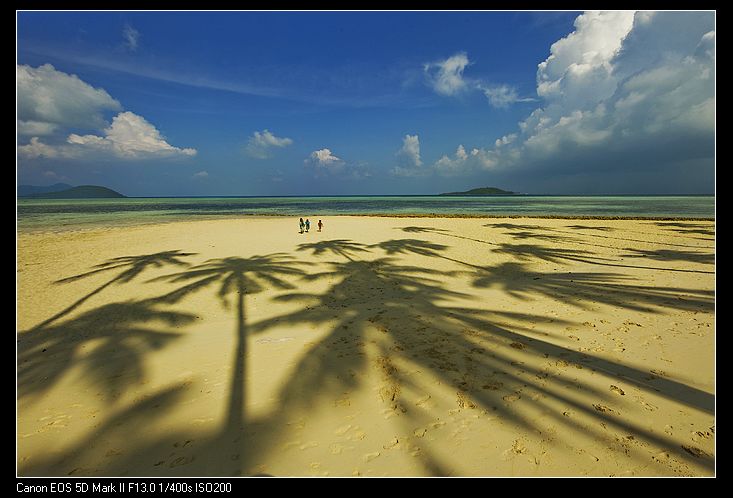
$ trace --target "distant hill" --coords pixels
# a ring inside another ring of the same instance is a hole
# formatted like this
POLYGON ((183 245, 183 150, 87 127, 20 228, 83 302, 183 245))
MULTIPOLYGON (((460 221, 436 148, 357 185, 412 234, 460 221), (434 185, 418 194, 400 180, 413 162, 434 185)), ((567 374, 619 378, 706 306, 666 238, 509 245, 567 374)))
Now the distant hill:
POLYGON ((20 185, 19 185, 17 189, 17 196, 22 197, 38 194, 43 194, 53 192, 57 192, 65 190, 72 188, 72 185, 67 184, 63 183, 58 183, 48 186, 20 185))
POLYGON ((438 195, 445 196, 474 196, 497 195, 514 195, 518 192, 506 191, 498 188, 490 187, 485 187, 483 188, 478 188, 472 189, 468 191, 462 192, 458 192, 442 193, 438 195))
POLYGON ((22 196, 28 198, 55 199, 83 199, 106 198, 124 198, 125 196, 115 191, 105 187, 89 185, 85 185, 81 186, 73 187, 61 191, 51 192, 22 196))

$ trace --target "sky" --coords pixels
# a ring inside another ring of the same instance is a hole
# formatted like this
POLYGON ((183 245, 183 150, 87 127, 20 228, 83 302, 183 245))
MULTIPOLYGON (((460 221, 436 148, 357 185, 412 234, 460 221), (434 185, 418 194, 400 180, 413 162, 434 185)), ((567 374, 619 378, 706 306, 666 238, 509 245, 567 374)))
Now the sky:
POLYGON ((368 195, 431 194, 489 186, 533 194, 713 194, 715 189, 715 12, 708 12, 151 12, 17 12, 17 183, 47 186, 56 183, 104 185, 129 196, 304 195, 368 195))

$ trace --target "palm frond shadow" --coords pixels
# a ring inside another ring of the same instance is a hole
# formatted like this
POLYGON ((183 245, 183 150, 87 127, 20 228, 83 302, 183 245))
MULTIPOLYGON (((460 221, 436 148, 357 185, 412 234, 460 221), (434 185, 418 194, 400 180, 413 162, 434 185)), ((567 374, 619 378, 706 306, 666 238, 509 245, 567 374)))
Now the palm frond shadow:
MULTIPOLYGON (((459 406, 477 406, 490 410, 528 430, 537 429, 518 406, 505 401, 511 393, 534 392, 524 403, 549 406, 545 399, 562 403, 583 414, 662 447, 682 459, 690 459, 688 455, 669 439, 653 433, 617 414, 602 413, 592 406, 585 406, 565 393, 570 385, 593 395, 603 402, 613 395, 589 385, 578 385, 577 380, 549 368, 529 367, 530 357, 544 356, 548 364, 559 362, 591 367, 612 379, 622 379, 640 390, 665 397, 677 403, 712 414, 714 405, 713 395, 669 379, 650 379, 649 371, 576 351, 536 338, 530 329, 531 325, 545 321, 546 317, 452 306, 448 304, 451 300, 470 296, 445 288, 444 281, 447 275, 426 265, 422 267, 400 265, 395 258, 383 257, 367 261, 329 262, 327 271, 307 276, 312 280, 326 278, 338 280, 325 293, 314 295, 297 292, 278 296, 278 301, 302 303, 302 310, 253 324, 250 328, 253 333, 264 331, 275 324, 301 325, 305 323, 328 328, 329 333, 304 356, 280 393, 281 411, 309 409, 320 399, 356 389, 368 368, 381 368, 387 377, 380 393, 381 401, 396 411, 407 426, 412 422, 416 401, 399 388, 409 382, 394 365, 409 364, 449 385, 455 386, 459 406), (382 339, 376 341, 379 353, 369 356, 365 346, 367 342, 375 343, 374 334, 382 339), (527 355, 527 362, 517 360, 517 356, 527 355)), ((476 280, 475 286, 496 285, 519 297, 574 295, 579 307, 592 300, 630 309, 658 312, 666 307, 679 307, 678 292, 685 292, 688 305, 710 309, 713 297, 708 293, 682 289, 654 289, 625 283, 622 277, 612 274, 572 275, 573 280, 544 275, 546 281, 540 282, 521 265, 514 265, 509 275, 506 268, 484 269, 486 281, 476 280), (577 287, 587 294, 576 296, 577 287)), ((415 245, 409 240, 389 241, 375 246, 399 255, 402 242, 428 258, 441 249, 435 245, 415 245)), ((553 411, 553 415, 562 425, 573 426, 573 422, 553 411)), ((578 431, 596 430, 583 425, 571 427, 578 431)), ((703 462, 710 469, 713 459, 703 462)))
POLYGON ((79 316, 50 327, 32 329, 19 335, 17 342, 18 358, 18 395, 20 399, 41 395, 49 390, 73 368, 81 368, 85 381, 96 383, 107 400, 115 401, 128 387, 141 383, 146 377, 145 358, 148 353, 165 347, 180 337, 181 333, 174 329, 190 323, 195 319, 194 315, 185 312, 161 309, 151 300, 141 300, 107 304, 83 313, 79 316), (169 328, 158 328, 159 324, 169 328))
POLYGON ((661 249, 655 250, 629 249, 631 252, 622 256, 639 258, 641 257, 663 262, 678 261, 693 263, 708 264, 715 264, 715 253, 705 253, 693 251, 677 250, 661 249))
POLYGON ((248 330, 245 297, 263 291, 267 286, 283 290, 295 288, 285 279, 304 275, 303 271, 298 268, 299 263, 287 254, 277 253, 266 255, 257 255, 245 258, 236 256, 209 260, 201 264, 184 271, 159 277, 152 280, 184 285, 156 299, 157 302, 176 303, 191 293, 213 286, 218 286, 217 295, 224 307, 229 309, 231 305, 230 299, 232 295, 235 305, 236 328, 232 372, 226 411, 226 421, 215 439, 212 447, 232 458, 226 461, 232 468, 226 475, 238 475, 246 461, 242 456, 242 440, 245 434, 247 422, 245 410, 246 402, 245 380, 247 353, 246 349, 248 330))
POLYGON ((195 255, 195 253, 186 253, 179 250, 172 250, 149 254, 117 257, 97 265, 90 271, 58 280, 53 284, 62 284, 74 282, 97 274, 115 270, 123 270, 110 280, 83 296, 69 306, 45 320, 33 328, 38 329, 46 327, 61 318, 69 314, 85 302, 111 285, 116 284, 128 283, 144 272, 153 268, 159 268, 167 265, 180 266, 187 266, 186 262, 182 261, 181 258, 195 255))
POLYGON ((665 228, 667 230, 673 231, 682 235, 702 235, 702 237, 690 237, 700 240, 711 240, 715 235, 715 226, 713 221, 711 224, 683 222, 655 222, 654 225, 665 228))
POLYGON ((575 232, 553 227, 534 225, 521 225, 513 223, 490 223, 482 226, 489 228, 499 228, 509 230, 506 234, 516 238, 531 238, 548 240, 566 241, 573 240, 576 244, 578 236, 589 237, 596 239, 617 240, 628 242, 677 247, 697 248, 697 250, 705 246, 654 241, 624 237, 618 237, 610 235, 591 233, 576 231, 575 232))
MULTIPOLYGON (((311 252, 316 256, 336 256, 341 260, 324 262, 327 270, 307 275, 290 255, 220 258, 154 280, 180 286, 160 296, 137 304, 152 310, 182 302, 188 295, 214 286, 223 306, 235 308, 235 350, 225 420, 220 428, 193 445, 189 464, 173 472, 203 475, 240 475, 281 446, 277 444, 286 434, 289 414, 309 411, 322 401, 359 388, 371 369, 378 369, 383 380, 375 402, 395 414, 394 420, 408 435, 431 415, 420 406, 422 396, 431 389, 411 373, 418 371, 455 390, 456 404, 462 410, 488 410, 528 431, 539 431, 538 421, 527 416, 527 407, 540 409, 565 429, 607 440, 600 427, 601 423, 664 449, 679 460, 696 462, 712 470, 713 456, 692 457, 671 440, 636 423, 634 418, 588 406, 571 393, 582 392, 610 405, 613 394, 581 380, 571 372, 585 367, 608 379, 621 380, 637 389, 708 414, 714 411, 714 395, 670 379, 657 377, 640 367, 580 352, 540 338, 541 324, 549 321, 547 316, 454 305, 476 298, 473 294, 447 288, 448 277, 469 276, 475 288, 497 288, 527 302, 539 296, 564 300, 584 310, 596 302, 625 309, 659 313, 667 309, 712 310, 713 292, 639 286, 632 279, 613 273, 556 273, 532 271, 525 262, 480 266, 447 257, 447 246, 413 239, 395 239, 370 246, 343 239, 301 245, 298 250, 311 252), (301 328, 306 323, 327 332, 300 359, 279 392, 276 412, 259 417, 245 416, 246 337, 282 325, 301 328), (245 296, 271 288, 286 292, 273 298, 279 302, 300 304, 298 310, 254 323, 247 323, 245 296), (305 282, 334 281, 325 291, 314 294, 297 290, 293 278, 305 282), (438 271, 429 262, 437 257, 471 268, 460 271, 438 271), (556 407, 562 405, 598 423, 588 424, 563 415, 556 407), (413 253, 426 259, 424 265, 404 265, 396 256, 413 253), (381 250, 387 256, 358 259, 381 250)), ((167 454, 173 440, 184 433, 151 438, 108 467, 115 474, 134 468, 142 456, 167 454)), ((404 443, 418 449, 425 474, 448 475, 455 470, 450 463, 439 460, 428 440, 409 437, 404 443)), ((123 410, 67 453, 73 461, 88 453, 89 440, 116 437, 118 418, 126 416, 123 410)), ((39 350, 43 341, 35 340, 23 347, 28 379, 45 375, 39 350)), ((70 334, 83 335, 95 322, 94 315, 72 327, 70 334)), ((149 462, 145 475, 172 471, 149 462)), ((155 418, 148 406, 139 416, 155 418)), ((66 366, 73 361, 73 354, 59 363, 66 366)), ((53 465, 34 469, 59 468, 61 457, 53 465)), ((168 396, 170 408, 180 398, 168 396)), ((180 314, 181 324, 193 316, 180 314)), ((167 323, 175 325, 175 311, 167 323)), ((26 389, 37 389, 28 380, 26 389)), ((117 326, 125 331, 124 319, 117 326)))

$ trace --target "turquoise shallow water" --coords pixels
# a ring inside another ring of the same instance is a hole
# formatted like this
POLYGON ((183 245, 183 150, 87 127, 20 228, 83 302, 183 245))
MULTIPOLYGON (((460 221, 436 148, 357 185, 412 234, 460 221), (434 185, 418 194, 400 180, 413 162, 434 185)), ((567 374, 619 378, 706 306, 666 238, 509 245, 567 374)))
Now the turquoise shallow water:
POLYGON ((483 197, 403 196, 364 196, 360 197, 305 197, 187 198, 142 198, 63 200, 19 199, 17 203, 18 230, 61 230, 100 226, 132 225, 209 217, 242 216, 246 215, 312 217, 347 214, 389 214, 497 216, 503 215, 536 216, 586 216, 715 218, 715 196, 505 196, 483 197))

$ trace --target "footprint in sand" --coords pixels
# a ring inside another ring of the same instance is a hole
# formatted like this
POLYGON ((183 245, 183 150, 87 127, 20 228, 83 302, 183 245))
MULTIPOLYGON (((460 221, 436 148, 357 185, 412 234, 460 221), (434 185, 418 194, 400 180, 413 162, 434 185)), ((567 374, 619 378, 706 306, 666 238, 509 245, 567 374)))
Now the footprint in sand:
POLYGON ((625 394, 625 392, 620 388, 614 385, 610 385, 610 390, 615 393, 619 395, 624 396, 625 394))
POLYGON ((339 398, 334 401, 334 405, 335 407, 342 406, 350 406, 350 399, 347 395, 343 397, 339 398))
POLYGON ((642 397, 638 396, 636 399, 646 410, 651 411, 656 411, 657 407, 645 401, 642 397))
POLYGON ((364 463, 365 462, 369 462, 373 460, 381 455, 381 453, 377 451, 377 452, 368 453, 363 456, 364 463))
POLYGON ((186 465, 194 461, 195 457, 179 457, 172 461, 169 465, 170 468, 178 467, 179 466, 186 465))
POLYGON ((490 390, 498 390, 502 388, 503 387, 503 383, 499 382, 489 382, 491 383, 484 384, 481 389, 490 390))
POLYGON ((397 437, 393 437, 389 442, 384 445, 383 444, 383 448, 388 450, 393 448, 399 444, 399 441, 397 437))
POLYGON ((697 458, 707 458, 711 456, 703 450, 693 446, 683 445, 680 446, 688 453, 692 455, 697 458))
POLYGON ((420 438, 424 437, 427 431, 427 429, 425 428, 418 428, 413 431, 414 436, 420 438))
POLYGON ((512 342, 510 345, 512 348, 521 350, 525 348, 526 346, 525 344, 517 342, 512 342))
POLYGON ((354 435, 349 438, 349 439, 354 440, 361 440, 365 439, 366 435, 367 434, 363 431, 359 430, 355 432, 354 435))
POLYGON ((694 431, 691 433, 691 437, 692 441, 697 442, 711 438, 713 435, 711 432, 707 431, 694 431))
POLYGON ((606 406, 607 405, 597 404, 593 404, 592 406, 598 411, 605 413, 607 412, 610 413, 617 413, 612 409, 606 406))
POLYGON ((426 396, 422 398, 415 402, 416 407, 417 406, 420 406, 428 402, 431 398, 431 396, 430 395, 426 395, 426 396))
POLYGON ((334 434, 339 436, 343 435, 347 432, 352 428, 352 424, 348 424, 337 428, 334 432, 334 434))
POLYGON ((524 443, 524 442, 519 439, 518 439, 513 442, 511 449, 511 452, 515 454, 523 454, 527 452, 528 451, 524 443))
POLYGON ((519 392, 515 392, 515 393, 510 394, 503 397, 502 399, 507 402, 511 403, 516 401, 520 399, 521 398, 521 394, 519 392))
POLYGON ((467 396, 460 390, 456 392, 457 399, 456 400, 457 405, 461 408, 467 408, 472 409, 476 408, 476 404, 467 396))
POLYGON ((311 448, 316 447, 320 444, 316 441, 311 441, 304 444, 301 444, 299 447, 300 450, 305 450, 311 448))

